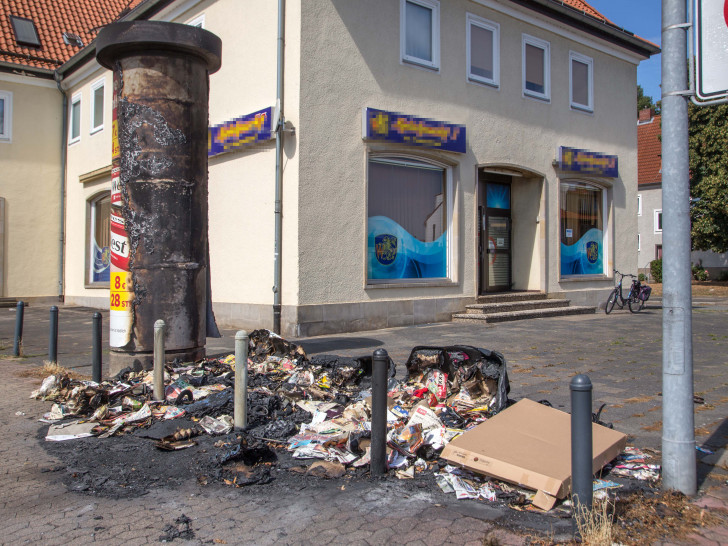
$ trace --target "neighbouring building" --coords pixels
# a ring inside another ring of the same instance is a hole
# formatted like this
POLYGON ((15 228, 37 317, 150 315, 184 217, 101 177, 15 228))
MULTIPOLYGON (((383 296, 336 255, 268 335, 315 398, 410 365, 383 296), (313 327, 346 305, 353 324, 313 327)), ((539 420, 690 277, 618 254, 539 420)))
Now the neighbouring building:
MULTIPOLYGON (((278 97, 278 10, 271 0, 145 0, 121 16, 121 20, 152 19, 199 25, 223 39, 222 68, 210 77, 209 227, 213 306, 218 322, 228 327, 273 327, 274 285, 280 293, 282 335, 305 336, 448 320, 483 293, 531 290, 593 306, 602 302, 613 283, 613 269, 636 270, 637 133, 634 121, 637 64, 660 50, 656 46, 612 24, 583 0, 372 0, 365 2, 334 0, 289 0, 285 2, 282 95, 278 97), (276 172, 281 172, 280 282, 274 274, 276 172), (274 118, 283 120, 281 156, 276 154, 274 118)), ((111 73, 96 63, 92 42, 56 70, 68 102, 69 138, 66 144, 65 298, 68 303, 108 307, 109 288, 102 264, 108 249, 108 212, 111 184, 111 73)))
MULTIPOLYGON (((71 130, 88 135, 99 128, 76 125, 80 111, 77 104, 69 105, 66 113, 66 94, 58 87, 59 67, 94 39, 96 29, 112 21, 127 8, 136 5, 142 0, 60 0, 56 1, 40 0, 0 0, 0 297, 14 297, 28 301, 58 301, 64 295, 64 166, 66 150, 68 118, 71 130)), ((83 234, 70 233, 72 238, 83 234)))
MULTIPOLYGON (((655 114, 653 109, 647 108, 640 111, 638 117, 638 192, 637 196, 638 232, 637 240, 638 254, 638 272, 650 276, 650 264, 653 260, 662 258, 662 205, 661 116, 655 114)), ((691 264, 701 264, 708 272, 711 279, 716 279, 723 271, 728 270, 728 253, 716 253, 708 251, 691 251, 691 264)))

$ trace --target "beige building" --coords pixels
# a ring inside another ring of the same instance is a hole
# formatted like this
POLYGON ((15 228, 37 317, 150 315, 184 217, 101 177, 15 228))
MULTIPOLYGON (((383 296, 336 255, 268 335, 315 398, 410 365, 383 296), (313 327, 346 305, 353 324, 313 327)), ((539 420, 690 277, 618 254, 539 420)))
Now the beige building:
MULTIPOLYGON (((483 293, 532 290, 590 305, 599 305, 612 285, 612 269, 636 270, 637 166, 635 114, 637 63, 658 51, 655 46, 615 27, 581 0, 555 1, 435 0, 288 0, 285 5, 282 95, 278 100, 284 121, 281 156, 281 282, 276 281, 274 270, 277 153, 273 138, 209 157, 210 242, 213 308, 220 325, 250 328, 273 327, 274 286, 280 286, 281 332, 287 336, 305 336, 448 320, 483 293)), ((111 179, 111 75, 94 61, 90 46, 60 69, 70 109, 77 105, 79 134, 67 144, 66 302, 107 307, 109 292, 103 270, 111 179)), ((222 68, 210 77, 210 134, 227 122, 258 111, 276 117, 278 12, 270 0, 146 1, 126 15, 199 25, 223 39, 222 68)))
POLYGON ((96 36, 92 29, 112 21, 125 7, 138 5, 141 0, 105 0, 101 9, 99 0, 25 0, 21 2, 0 0, 0 298, 55 302, 64 299, 64 280, 65 162, 68 122, 79 112, 72 107, 66 109, 64 92, 59 89, 56 79, 62 78, 58 69, 96 36))

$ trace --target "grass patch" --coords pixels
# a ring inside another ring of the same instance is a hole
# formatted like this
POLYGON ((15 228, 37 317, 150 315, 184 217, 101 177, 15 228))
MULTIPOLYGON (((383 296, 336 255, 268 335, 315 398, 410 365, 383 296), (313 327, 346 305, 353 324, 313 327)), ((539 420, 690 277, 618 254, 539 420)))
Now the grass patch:
POLYGON ((43 379, 51 375, 64 374, 68 375, 69 378, 79 380, 91 380, 90 376, 78 373, 52 362, 44 361, 43 366, 39 366, 27 369, 17 374, 21 377, 29 377, 43 379))

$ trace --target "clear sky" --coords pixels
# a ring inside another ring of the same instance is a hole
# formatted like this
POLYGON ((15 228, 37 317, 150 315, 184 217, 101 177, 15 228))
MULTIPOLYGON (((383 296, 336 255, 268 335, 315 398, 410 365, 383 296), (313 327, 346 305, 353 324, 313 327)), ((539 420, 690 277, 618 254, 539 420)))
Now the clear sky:
MULTIPOLYGON (((585 0, 589 4, 611 21, 618 26, 660 46, 661 42, 661 0, 585 0)), ((643 87, 646 96, 652 96, 654 103, 661 99, 660 87, 661 73, 661 55, 655 55, 648 60, 640 63, 637 73, 637 83, 643 87)))

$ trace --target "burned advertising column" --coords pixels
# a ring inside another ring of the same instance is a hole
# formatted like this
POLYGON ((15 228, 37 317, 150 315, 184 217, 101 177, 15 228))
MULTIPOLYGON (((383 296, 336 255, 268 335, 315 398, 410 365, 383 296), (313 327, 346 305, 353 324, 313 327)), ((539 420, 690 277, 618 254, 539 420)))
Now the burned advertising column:
POLYGON ((128 366, 150 368, 153 362, 154 322, 161 319, 166 323, 165 347, 168 359, 195 360, 204 356, 207 323, 214 325, 209 302, 208 201, 207 159, 209 74, 220 68, 221 40, 212 33, 192 26, 154 21, 135 21, 111 24, 100 31, 96 43, 97 61, 113 72, 111 257, 112 267, 110 282, 110 373, 114 374, 128 366))

